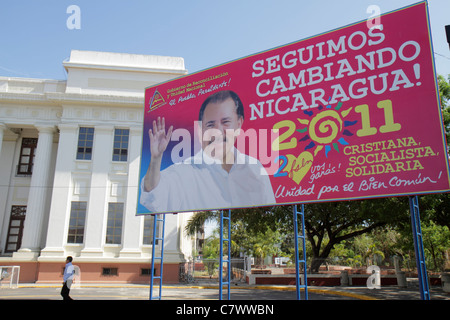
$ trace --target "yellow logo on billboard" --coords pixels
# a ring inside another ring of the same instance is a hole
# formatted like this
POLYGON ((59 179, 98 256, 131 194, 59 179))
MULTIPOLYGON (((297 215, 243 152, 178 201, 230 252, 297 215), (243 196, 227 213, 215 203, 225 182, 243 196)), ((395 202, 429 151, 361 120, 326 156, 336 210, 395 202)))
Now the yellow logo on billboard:
POLYGON ((166 104, 166 102, 162 95, 157 91, 159 90, 155 90, 155 91, 149 105, 149 111, 147 112, 150 112, 166 104))

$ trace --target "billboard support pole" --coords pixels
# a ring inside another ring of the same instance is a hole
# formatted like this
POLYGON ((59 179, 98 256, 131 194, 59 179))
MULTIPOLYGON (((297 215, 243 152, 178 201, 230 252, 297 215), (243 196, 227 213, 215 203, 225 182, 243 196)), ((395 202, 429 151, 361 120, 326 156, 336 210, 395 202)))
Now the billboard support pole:
POLYGON ((165 222, 165 214, 160 215, 153 215, 153 225, 152 248, 151 272, 150 289, 150 295, 149 299, 154 300, 156 299, 161 300, 163 269, 164 244, 165 222), (154 281, 155 279, 159 280, 159 295, 155 297, 153 296, 154 286, 154 281), (161 241, 160 244, 161 247, 160 252, 160 256, 156 256, 156 242, 157 240, 161 241), (157 277, 155 274, 155 260, 160 260, 159 270, 159 274, 157 277), (162 223, 161 237, 157 236, 158 232, 157 227, 158 222, 162 223))
POLYGON ((219 300, 223 300, 223 285, 227 285, 227 300, 230 300, 230 292, 231 258, 231 211, 232 210, 228 209, 228 216, 224 216, 224 210, 220 210, 220 260, 219 265, 220 263, 219 274, 219 300), (227 281, 224 282, 223 275, 223 263, 227 263, 227 281), (227 238, 224 237, 224 220, 228 220, 227 225, 227 238), (228 258, 224 259, 224 242, 227 242, 227 251, 226 253, 227 257, 228 258))
POLYGON ((430 295, 429 290, 427 273, 425 261, 424 251, 423 244, 423 240, 421 228, 420 216, 418 200, 418 196, 409 196, 409 200, 411 215, 411 220, 413 236, 417 269, 418 273, 419 287, 420 292, 421 300, 430 300, 430 295))
POLYGON ((304 288, 304 300, 308 300, 307 272, 306 257, 306 244, 305 227, 304 210, 304 206, 302 203, 300 206, 300 212, 297 205, 293 206, 294 231, 295 235, 295 254, 296 276, 296 288, 297 300, 301 300, 300 288, 304 288), (300 264, 303 264, 304 278, 304 285, 301 284, 300 273, 300 264), (299 238, 302 242, 302 259, 299 258, 299 238), (301 233, 299 234, 298 222, 299 218, 301 222, 301 233))

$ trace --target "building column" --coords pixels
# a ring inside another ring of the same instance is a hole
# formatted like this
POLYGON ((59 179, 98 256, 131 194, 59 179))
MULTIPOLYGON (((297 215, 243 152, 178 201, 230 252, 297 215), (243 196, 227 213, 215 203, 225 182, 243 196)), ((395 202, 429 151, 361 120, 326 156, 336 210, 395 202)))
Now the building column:
POLYGON ((48 195, 51 191, 49 178, 50 174, 51 159, 53 143, 53 137, 55 130, 54 126, 49 126, 44 125, 40 126, 36 126, 39 132, 38 141, 34 162, 29 194, 28 198, 26 218, 22 240, 22 245, 18 252, 13 254, 14 258, 34 259, 38 257, 40 252, 41 240, 43 233, 43 222, 47 205, 48 195))
POLYGON ((164 260, 170 263, 178 263, 186 261, 183 253, 181 247, 184 227, 181 223, 179 216, 187 213, 174 214, 166 214, 165 229, 164 260), (178 235, 180 236, 173 236, 178 235))
MULTIPOLYGON (((9 183, 10 185, 9 179, 4 176, 0 176, 0 180, 4 181, 0 187, 0 242, 0 252, 2 252, 4 244, 2 240, 4 238, 2 233, 3 229, 3 223, 7 223, 6 219, 7 215, 7 209, 6 204, 8 195, 9 183)), ((3 162, 4 161, 1 156, 1 152, 3 143, 4 131, 7 127, 2 123, 0 121, 0 164, 4 165, 3 162)), ((4 231, 7 232, 9 231, 4 231)))
POLYGON ((0 123, 0 156, 1 154, 2 147, 3 141, 4 131, 6 128, 6 126, 2 123, 0 123))
POLYGON ((71 187, 72 183, 72 175, 73 165, 76 155, 78 124, 60 124, 58 127, 60 131, 58 150, 55 168, 55 175, 53 183, 54 187, 52 193, 47 236, 45 248, 41 252, 39 260, 50 259, 57 257, 65 257, 65 246, 67 239, 67 235, 70 213, 70 198, 73 192, 71 187))
POLYGON ((120 252, 120 258, 137 258, 141 257, 141 252, 140 248, 142 245, 141 235, 143 231, 143 217, 136 216, 137 201, 139 184, 139 174, 140 158, 142 139, 142 128, 130 128, 129 146, 128 177, 127 190, 123 221, 124 223, 123 240, 122 242, 123 246, 120 252))
POLYGON ((85 228, 84 248, 81 252, 81 257, 103 257, 103 247, 105 235, 105 222, 107 214, 107 205, 108 175, 110 168, 112 159, 113 135, 114 126, 104 126, 95 126, 95 133, 92 160, 92 167, 91 186, 89 195, 89 199, 87 207, 87 214, 85 228))

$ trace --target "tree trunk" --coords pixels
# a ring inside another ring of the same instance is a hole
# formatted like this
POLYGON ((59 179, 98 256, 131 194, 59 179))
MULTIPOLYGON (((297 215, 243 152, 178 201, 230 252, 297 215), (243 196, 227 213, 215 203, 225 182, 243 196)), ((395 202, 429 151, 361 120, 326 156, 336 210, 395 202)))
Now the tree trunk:
POLYGON ((313 257, 310 268, 311 271, 309 272, 314 273, 318 273, 319 271, 319 269, 323 261, 323 259, 319 257, 313 257))
POLYGON ((325 247, 319 255, 317 251, 317 253, 313 251, 313 256, 311 264, 310 271, 312 273, 318 273, 319 271, 320 266, 325 262, 329 255, 335 243, 339 243, 337 242, 331 242, 331 239, 330 241, 325 247))

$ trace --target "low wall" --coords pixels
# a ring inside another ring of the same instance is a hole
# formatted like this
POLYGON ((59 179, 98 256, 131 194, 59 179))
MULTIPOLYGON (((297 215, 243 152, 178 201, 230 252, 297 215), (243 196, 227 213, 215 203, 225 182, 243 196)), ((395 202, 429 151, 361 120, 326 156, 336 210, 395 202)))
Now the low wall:
MULTIPOLYGON (((340 275, 334 274, 307 274, 308 286, 339 286, 343 285, 356 286, 367 286, 367 280, 370 274, 348 274, 348 284, 342 283, 340 275)), ((295 274, 246 274, 246 282, 251 285, 295 285, 296 283, 295 274)), ((381 286, 389 286, 398 285, 396 275, 381 275, 381 286)), ((440 285, 441 283, 440 278, 436 277, 429 277, 430 285, 440 285)), ((301 284, 304 284, 304 279, 303 274, 300 274, 301 284)))
MULTIPOLYGON (((246 281, 249 285, 295 285, 296 283, 295 274, 276 274, 272 275, 268 274, 247 274, 246 281)), ((321 286, 340 286, 340 277, 332 274, 315 274, 313 275, 307 275, 308 285, 321 286)), ((304 284, 304 280, 303 275, 300 275, 301 283, 304 284)))

